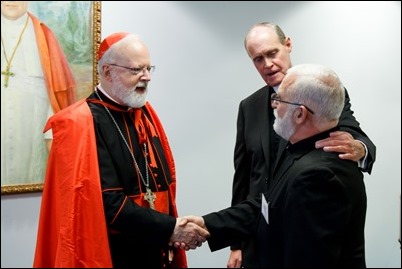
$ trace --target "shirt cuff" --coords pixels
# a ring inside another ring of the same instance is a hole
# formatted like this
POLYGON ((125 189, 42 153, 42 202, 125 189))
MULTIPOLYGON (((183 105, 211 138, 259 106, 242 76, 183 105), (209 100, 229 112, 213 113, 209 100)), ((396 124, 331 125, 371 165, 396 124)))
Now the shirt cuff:
POLYGON ((367 147, 362 141, 358 140, 356 141, 358 141, 364 146, 365 150, 365 154, 364 158, 363 158, 359 160, 358 161, 358 167, 361 169, 366 169, 367 163, 368 151, 367 147))

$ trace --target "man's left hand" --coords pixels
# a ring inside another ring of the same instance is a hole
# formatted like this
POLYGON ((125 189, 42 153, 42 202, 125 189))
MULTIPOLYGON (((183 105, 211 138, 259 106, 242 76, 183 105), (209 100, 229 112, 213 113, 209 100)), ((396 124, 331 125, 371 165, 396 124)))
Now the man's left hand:
POLYGON ((344 159, 355 161, 356 162, 365 157, 365 149, 363 145, 360 141, 354 139, 352 135, 346 132, 342 131, 336 131, 330 133, 330 137, 320 140, 315 143, 316 148, 323 148, 324 151, 329 152, 339 152, 339 158, 344 159))

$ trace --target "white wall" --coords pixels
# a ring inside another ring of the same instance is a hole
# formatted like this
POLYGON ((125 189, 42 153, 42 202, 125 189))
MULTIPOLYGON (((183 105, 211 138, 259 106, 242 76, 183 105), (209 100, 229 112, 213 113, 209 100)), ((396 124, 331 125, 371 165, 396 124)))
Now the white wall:
MULTIPOLYGON (((349 91, 355 116, 377 147, 377 158, 372 175, 365 175, 368 198, 368 207, 366 229, 366 251, 368 267, 401 267, 401 254, 398 240, 400 233, 401 152, 401 2, 395 2, 275 2, 227 2, 223 1, 187 2, 172 1, 164 2, 114 2, 102 1, 102 37, 117 31, 127 31, 139 34, 150 47, 152 60, 156 68, 150 88, 149 99, 158 112, 167 132, 175 158, 178 177, 178 207, 180 215, 209 213, 226 207, 230 204, 233 169, 233 149, 235 140, 237 109, 240 101, 263 85, 262 81, 243 48, 244 34, 253 23, 260 21, 274 21, 293 39, 292 64, 311 62, 327 65, 336 71, 349 91)), ((1 267, 31 267, 34 248, 41 193, 1 196, 1 267)), ((206 244, 199 249, 188 252, 189 267, 226 267, 229 249, 211 253, 206 244)))

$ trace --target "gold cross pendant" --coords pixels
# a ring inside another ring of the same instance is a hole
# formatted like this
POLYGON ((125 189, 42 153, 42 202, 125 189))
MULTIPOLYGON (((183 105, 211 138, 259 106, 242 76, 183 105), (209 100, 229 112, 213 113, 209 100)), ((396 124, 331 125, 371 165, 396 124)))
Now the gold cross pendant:
POLYGON ((154 204, 156 197, 156 195, 152 192, 150 188, 147 187, 146 190, 146 192, 144 196, 144 200, 146 200, 149 204, 151 209, 155 209, 155 205, 154 204))
POLYGON ((12 78, 15 74, 14 73, 10 71, 10 67, 8 65, 5 70, 6 71, 2 71, 1 74, 5 76, 4 81, 4 86, 7 87, 8 87, 8 83, 10 75, 12 78))

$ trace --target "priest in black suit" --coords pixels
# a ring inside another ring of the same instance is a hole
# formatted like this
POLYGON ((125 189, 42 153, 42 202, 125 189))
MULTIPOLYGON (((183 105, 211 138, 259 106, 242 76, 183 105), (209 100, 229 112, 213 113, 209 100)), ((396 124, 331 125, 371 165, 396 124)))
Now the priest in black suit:
POLYGON ((262 268, 313 267, 330 268, 335 267, 339 268, 366 267, 364 233, 367 203, 363 175, 356 162, 339 158, 337 153, 329 152, 315 148, 315 142, 329 136, 330 132, 338 129, 338 124, 345 100, 345 90, 337 75, 330 69, 319 65, 305 64, 290 68, 279 88, 271 97, 275 117, 274 130, 282 139, 279 146, 278 156, 273 172, 273 178, 269 191, 257 198, 252 198, 229 208, 200 217, 188 215, 187 220, 195 222, 207 228, 211 236, 208 240, 209 246, 212 251, 221 249, 239 241, 254 238, 256 255, 255 264, 262 268))

